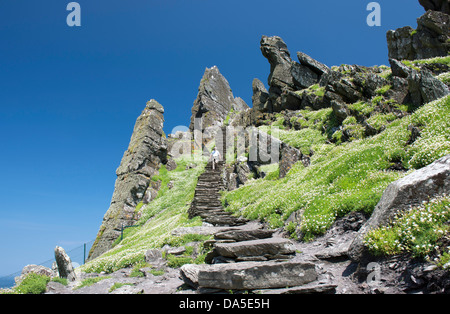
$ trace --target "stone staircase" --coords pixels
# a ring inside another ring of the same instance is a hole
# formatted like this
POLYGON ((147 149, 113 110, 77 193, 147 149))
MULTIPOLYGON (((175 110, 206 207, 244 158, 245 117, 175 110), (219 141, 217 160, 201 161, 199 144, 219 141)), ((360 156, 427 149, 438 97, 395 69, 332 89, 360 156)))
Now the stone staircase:
MULTIPOLYGON (((220 191, 226 190, 225 188, 222 176, 225 162, 222 160, 216 165, 215 169, 213 169, 211 160, 207 165, 203 174, 199 177, 194 198, 188 213, 190 219, 199 216, 206 222, 218 226, 235 226, 244 224, 248 221, 243 218, 232 216, 232 214, 225 211, 222 205, 220 191)), ((216 137, 216 146, 220 153, 223 159, 225 159, 226 153, 226 128, 222 128, 222 138, 220 135, 216 137)))

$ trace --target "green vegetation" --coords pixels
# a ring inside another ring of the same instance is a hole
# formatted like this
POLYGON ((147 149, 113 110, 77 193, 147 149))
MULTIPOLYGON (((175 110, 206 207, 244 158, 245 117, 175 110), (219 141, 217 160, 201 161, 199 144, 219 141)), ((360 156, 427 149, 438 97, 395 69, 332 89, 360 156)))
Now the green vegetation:
POLYGON ((80 285, 79 285, 73 290, 82 289, 80 288, 91 286, 101 281, 106 279, 110 279, 112 277, 110 276, 102 276, 104 277, 87 278, 82 281, 80 285))
POLYGON ((192 162, 192 158, 182 157, 176 160, 178 166, 175 170, 166 172, 162 170, 159 175, 162 181, 172 181, 175 183, 173 189, 162 189, 155 200, 141 208, 142 214, 141 218, 138 222, 139 227, 129 229, 123 240, 119 243, 111 250, 85 265, 81 266, 81 270, 87 272, 99 272, 101 271, 112 272, 122 268, 135 265, 144 261, 144 254, 148 249, 161 247, 172 238, 171 231, 179 227, 185 227, 201 225, 201 218, 196 218, 189 221, 187 212, 193 197, 198 178, 203 171, 206 164, 206 159, 198 160, 194 160, 198 167, 186 170, 186 165, 192 162))
POLYGON ((30 274, 26 276, 18 286, 14 288, 14 293, 19 294, 41 294, 45 292, 46 291, 46 287, 49 281, 50 281, 50 277, 33 273, 30 273, 30 274))
POLYGON ((121 283, 117 282, 113 284, 109 290, 110 293, 119 288, 126 285, 130 286, 134 286, 133 285, 132 283, 121 283))
POLYGON ((450 219, 450 196, 442 196, 425 203, 418 207, 399 213, 389 225, 374 230, 369 233, 365 239, 365 244, 374 255, 394 255, 406 252, 410 253, 415 257, 430 259, 430 255, 436 255, 434 262, 440 265, 448 264, 449 256, 447 247, 442 248, 445 250, 442 255, 437 241, 450 231, 450 227, 448 223, 450 219))
MULTIPOLYGON (((282 227, 292 213, 302 209, 304 215, 299 229, 303 238, 307 240, 324 233, 337 218, 353 211, 362 211, 370 215, 386 187, 392 182, 408 174, 408 172, 388 171, 394 162, 401 162, 405 169, 417 169, 427 165, 450 152, 450 95, 424 106, 404 118, 393 121, 393 115, 375 115, 370 121, 378 126, 385 125, 385 130, 374 137, 363 137, 337 145, 326 142, 326 136, 316 129, 294 130, 280 130, 279 137, 295 147, 310 147, 314 152, 311 158, 311 165, 306 168, 300 163, 295 164, 284 179, 274 181, 261 179, 249 181, 246 185, 234 191, 224 193, 224 201, 229 211, 241 214, 250 219, 261 219, 267 222, 273 227, 282 227), (421 135, 413 144, 407 145, 412 133, 407 129, 410 124, 420 126, 421 135)), ((345 123, 346 127, 356 125, 356 120, 350 117, 345 123)), ((287 228, 292 232, 295 228, 291 225, 287 228)), ((326 122, 319 122, 325 126, 326 122)))
POLYGON ((66 286, 68 285, 68 279, 66 278, 55 277, 50 280, 53 282, 57 282, 66 286))

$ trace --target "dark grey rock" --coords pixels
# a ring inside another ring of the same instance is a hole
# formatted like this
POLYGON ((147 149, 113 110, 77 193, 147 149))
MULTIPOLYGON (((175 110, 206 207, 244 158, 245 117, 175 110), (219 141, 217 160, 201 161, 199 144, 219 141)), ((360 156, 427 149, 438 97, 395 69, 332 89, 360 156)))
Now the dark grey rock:
POLYGON ((387 37, 389 54, 389 58, 400 60, 413 60, 431 58, 439 56, 447 56, 449 51, 450 45, 448 42, 450 31, 450 16, 446 13, 429 10, 417 20, 418 26, 417 31, 409 26, 387 32, 387 37))
POLYGON ((55 249, 54 254, 55 252, 55 258, 58 268, 59 277, 68 279, 70 281, 74 281, 76 280, 76 276, 72 264, 71 260, 63 248, 62 248, 58 246, 55 249))
POLYGON ((334 100, 330 102, 333 110, 333 112, 340 123, 341 123, 348 117, 349 113, 347 106, 343 103, 334 100))
POLYGON ((294 85, 293 78, 291 74, 292 61, 286 44, 280 37, 276 36, 270 37, 266 36, 262 36, 261 43, 261 49, 263 56, 267 58, 271 66, 270 70, 270 74, 268 79, 268 83, 272 90, 276 94, 280 95, 283 88, 293 89, 294 85))
POLYGON ((412 102, 416 106, 420 106, 422 105, 438 99, 447 95, 449 92, 448 86, 436 78, 427 70, 423 70, 419 72, 412 69, 407 79, 412 102))
POLYGON ((252 101, 254 110, 255 109, 260 111, 264 111, 265 105, 269 97, 269 92, 268 94, 267 90, 264 85, 259 79, 255 78, 252 83, 253 94, 252 101))
POLYGON ((331 71, 329 67, 322 63, 312 58, 308 55, 302 52, 297 52, 297 56, 299 61, 301 65, 303 65, 307 67, 316 73, 319 77, 328 72, 331 71))
POLYGON ((213 288, 227 290, 243 290, 266 289, 291 287, 304 285, 317 279, 317 273, 313 263, 301 262, 242 262, 240 263, 205 265, 184 265, 180 270, 182 276, 185 282, 194 287, 213 288))
POLYGON ((260 256, 267 256, 281 254, 286 255, 295 253, 295 248, 292 242, 286 239, 280 238, 272 238, 268 239, 264 239, 247 241, 242 242, 228 243, 216 243, 214 250, 221 256, 233 258, 243 257, 260 256))
POLYGON ((291 71, 291 73, 293 80, 294 85, 299 89, 302 89, 307 88, 319 82, 319 75, 317 74, 312 70, 308 67, 295 62, 292 62, 291 71))
POLYGON ((227 231, 219 232, 215 234, 215 239, 228 240, 233 240, 237 242, 248 241, 253 240, 264 239, 272 237, 274 230, 256 229, 233 229, 227 231))
POLYGON ((209 127, 220 126, 226 118, 230 111, 243 105, 241 101, 237 105, 228 81, 226 79, 220 72, 217 66, 213 66, 212 68, 206 68, 200 84, 197 97, 193 105, 190 126, 189 128, 191 132, 195 129, 202 131, 209 127), (195 125, 195 119, 202 119, 202 125, 195 125))
POLYGON ((423 6, 426 11, 430 10, 444 12, 442 13, 450 14, 450 2, 447 0, 419 0, 419 3, 423 6))

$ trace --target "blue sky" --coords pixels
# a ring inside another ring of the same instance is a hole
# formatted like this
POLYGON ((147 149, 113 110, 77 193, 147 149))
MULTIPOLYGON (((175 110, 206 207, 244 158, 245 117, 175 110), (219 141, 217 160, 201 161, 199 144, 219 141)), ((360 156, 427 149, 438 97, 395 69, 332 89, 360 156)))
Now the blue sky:
POLYGON ((408 25, 416 27, 416 20, 424 11, 416 0, 379 1, 382 11, 382 26, 370 28, 366 23, 368 1, 356 0, 341 1, 261 0, 148 0, 81 0, 81 27, 68 27, 66 5, 71 1, 51 0, 0 0, 0 204, 0 276, 17 271, 27 264, 36 263, 50 259, 57 244, 69 250, 95 238, 104 214, 109 206, 114 186, 115 172, 127 147, 135 121, 149 99, 155 98, 165 107, 165 130, 168 134, 176 126, 189 124, 191 108, 205 67, 217 66, 230 83, 234 93, 251 105, 252 81, 256 76, 266 84, 270 66, 260 52, 259 43, 262 35, 279 35, 287 44, 294 60, 296 51, 303 51, 330 66, 346 63, 370 66, 388 63, 385 31, 408 25))

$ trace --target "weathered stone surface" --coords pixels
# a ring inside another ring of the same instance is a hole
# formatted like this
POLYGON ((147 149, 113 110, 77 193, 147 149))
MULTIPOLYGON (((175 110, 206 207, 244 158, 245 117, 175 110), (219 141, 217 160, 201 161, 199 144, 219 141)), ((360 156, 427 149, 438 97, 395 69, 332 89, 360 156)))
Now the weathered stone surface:
POLYGON ((280 254, 286 255, 287 254, 295 254, 295 248, 292 242, 286 239, 282 238, 271 238, 269 239, 264 239, 240 242, 232 243, 220 243, 216 244, 214 250, 221 256, 233 258, 243 257, 260 256, 274 256, 280 254))
POLYGON ((284 143, 282 143, 281 148, 279 168, 279 178, 284 178, 290 170, 294 164, 301 160, 302 156, 302 154, 299 150, 284 143))
POLYGON ((297 52, 297 56, 299 61, 301 65, 303 65, 307 67, 316 73, 319 77, 322 75, 331 71, 329 67, 322 63, 312 58, 308 55, 302 52, 297 52))
POLYGON ((167 265, 167 260, 163 258, 162 251, 157 249, 149 249, 145 254, 145 261, 153 267, 159 269, 163 268, 167 265))
POLYGON ((416 31, 409 26, 387 32, 387 37, 389 53, 389 58, 400 60, 413 60, 431 58, 439 56, 447 56, 450 46, 448 42, 450 31, 450 16, 444 13, 430 10, 418 19, 418 27, 416 31))
POLYGON ((416 106, 420 106, 445 96, 450 92, 446 84, 437 79, 428 71, 428 70, 424 69, 419 72, 415 70, 412 70, 407 79, 408 81, 408 86, 413 104, 416 106))
POLYGON ((212 68, 206 68, 200 84, 197 97, 193 105, 190 126, 190 131, 197 130, 204 130, 209 127, 213 126, 221 126, 231 109, 235 110, 246 109, 243 100, 236 100, 234 97, 228 81, 226 79, 220 72, 217 66, 213 66, 212 68), (202 125, 195 125, 195 119, 202 119, 202 125))
POLYGON ((411 206, 417 206, 435 196, 450 192, 450 155, 447 155, 428 166, 416 171, 409 175, 389 185, 375 209, 370 219, 363 226, 358 233, 349 250, 349 256, 354 260, 358 260, 362 255, 364 251, 363 239, 370 231, 378 227, 386 224, 399 212, 407 209, 411 206))
POLYGON ((317 273, 314 264, 303 262, 243 262, 231 264, 199 265, 184 265, 180 271, 182 276, 186 283, 196 288, 198 287, 222 289, 227 290, 243 290, 266 289, 291 287, 304 285, 317 279, 317 273))
POLYGON ((294 85, 293 78, 291 72, 292 62, 289 51, 286 44, 280 37, 276 36, 270 37, 266 36, 262 36, 261 43, 261 49, 263 56, 267 58, 271 66, 270 70, 270 74, 268 79, 268 83, 271 89, 278 89, 278 93, 284 88, 293 89, 294 85))
POLYGON ((215 234, 215 239, 222 239, 233 240, 237 242, 264 239, 272 237, 274 230, 256 229, 251 229, 247 230, 243 229, 233 229, 228 231, 219 232, 215 234))
POLYGON ((74 281, 76 280, 76 276, 72 264, 71 260, 63 248, 62 248, 58 246, 55 249, 55 259, 58 267, 58 271, 60 278, 65 278, 69 280, 70 281, 74 281))
POLYGON ((234 100, 233 108, 235 112, 245 111, 245 110, 249 109, 249 107, 247 103, 241 98, 240 97, 236 97, 234 100))
POLYGON ((341 124, 347 117, 348 117, 349 113, 347 106, 344 103, 333 100, 331 103, 332 109, 336 117, 341 124))
POLYGON ((294 62, 292 62, 291 71, 291 73, 295 87, 299 89, 303 89, 318 83, 319 79, 319 75, 317 74, 312 70, 308 67, 298 63, 294 62))
POLYGON ((164 118, 163 115, 164 109, 156 100, 150 100, 141 114, 136 121, 129 145, 123 156, 121 163, 116 172, 117 177, 110 207, 105 215, 96 240, 89 254, 89 260, 98 256, 110 249, 113 242, 120 234, 121 225, 133 225, 139 218, 140 213, 135 211, 136 206, 140 201, 150 202, 154 197, 152 191, 148 191, 151 181, 151 177, 157 173, 159 168, 162 164, 167 162, 167 140, 164 134, 163 129, 164 118))
POLYGON ((264 85, 259 79, 255 78, 252 83, 253 95, 252 100, 253 108, 260 111, 264 111, 265 109, 265 105, 268 99, 269 95, 264 85))

